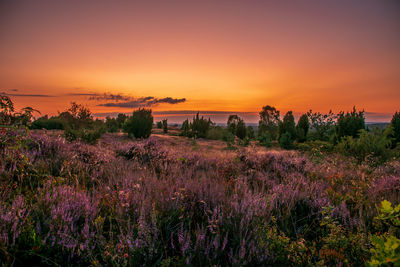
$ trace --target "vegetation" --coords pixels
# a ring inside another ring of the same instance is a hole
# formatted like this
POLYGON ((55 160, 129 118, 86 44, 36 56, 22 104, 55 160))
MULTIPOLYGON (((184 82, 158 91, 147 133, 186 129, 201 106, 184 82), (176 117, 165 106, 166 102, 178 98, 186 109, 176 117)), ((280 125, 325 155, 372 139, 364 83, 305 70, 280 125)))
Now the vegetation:
POLYGON ((162 124, 163 132, 166 133, 168 132, 168 126, 167 119, 163 119, 165 120, 162 120, 162 124))
POLYGON ((296 126, 296 134, 298 142, 303 142, 307 141, 307 136, 310 126, 309 118, 308 118, 307 114, 303 114, 299 119, 298 123, 296 126))
MULTIPOLYGON (((86 144, 79 138, 74 142, 65 142, 64 137, 49 134, 44 131, 28 131, 30 120, 20 120, 21 113, 14 112, 9 99, 3 98, 0 113, 0 260, 3 265, 34 266, 283 266, 398 266, 400 262, 400 162, 395 150, 390 148, 394 135, 393 125, 384 130, 360 130, 357 136, 343 136, 336 146, 332 140, 335 124, 321 136, 326 141, 315 139, 317 130, 310 128, 311 140, 296 144, 290 133, 293 128, 292 114, 287 114, 281 123, 279 143, 284 148, 296 147, 302 149, 288 151, 277 148, 267 148, 259 146, 234 147, 234 133, 221 127, 209 125, 207 134, 224 132, 228 148, 209 148, 206 140, 197 140, 197 150, 193 151, 187 138, 178 138, 181 145, 172 147, 167 138, 127 139, 115 134, 104 134, 98 144, 86 144)), ((73 130, 85 125, 107 124, 92 119, 88 110, 78 105, 61 116, 70 120, 73 130)), ((153 126, 151 110, 139 109, 128 118, 124 125, 153 126)), ((269 136, 270 131, 263 131, 257 135, 262 144, 274 142, 269 136)), ((193 126, 187 120, 186 130, 193 133, 193 126)))
POLYGON ((127 118, 123 126, 123 128, 124 132, 128 133, 129 138, 130 137, 139 138, 147 138, 150 136, 153 125, 153 119, 152 112, 150 109, 140 108, 137 110, 135 110, 131 116, 127 118))
POLYGON ((259 114, 260 118, 259 122, 259 126, 258 130, 260 135, 264 133, 268 133, 270 137, 275 141, 278 136, 278 127, 280 120, 280 112, 275 107, 267 105, 268 106, 264 106, 262 110, 259 114))

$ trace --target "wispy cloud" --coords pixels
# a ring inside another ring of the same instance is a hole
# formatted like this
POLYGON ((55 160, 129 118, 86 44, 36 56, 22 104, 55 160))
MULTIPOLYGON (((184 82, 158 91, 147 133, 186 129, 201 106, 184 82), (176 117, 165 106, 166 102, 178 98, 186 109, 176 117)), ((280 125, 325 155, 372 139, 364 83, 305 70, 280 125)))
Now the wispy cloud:
MULTIPOLYGON (((172 97, 159 98, 148 96, 149 97, 134 98, 130 98, 129 101, 121 102, 117 101, 120 99, 115 99, 113 100, 118 102, 110 102, 102 104, 97 105, 99 106, 110 107, 133 108, 144 107, 149 107, 154 106, 161 103, 174 104, 182 103, 186 101, 186 98, 170 98, 172 97)), ((106 96, 110 97, 110 94, 106 96)))
MULTIPOLYGON (((18 94, 12 93, 0 92, 0 94, 8 96, 19 97, 55 97, 54 95, 40 94, 18 94)), ((18 89, 14 89, 12 90, 16 90, 18 89)))

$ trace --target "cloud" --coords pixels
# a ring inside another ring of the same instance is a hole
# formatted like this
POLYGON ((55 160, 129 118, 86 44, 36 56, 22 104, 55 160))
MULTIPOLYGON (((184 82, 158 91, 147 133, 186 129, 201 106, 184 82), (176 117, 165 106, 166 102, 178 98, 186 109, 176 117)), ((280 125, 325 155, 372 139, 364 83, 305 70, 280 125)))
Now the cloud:
POLYGON ((129 101, 133 99, 133 98, 129 96, 125 96, 121 94, 113 94, 105 93, 103 94, 91 94, 89 98, 89 100, 94 100, 99 101, 106 100, 110 100, 118 102, 119 101, 129 101))
POLYGON ((146 97, 136 98, 130 98, 129 101, 121 102, 120 101, 119 103, 117 99, 112 99, 116 101, 117 101, 117 102, 112 102, 108 103, 100 104, 97 106, 111 107, 132 108, 145 107, 149 107, 154 106, 161 103, 174 104, 182 103, 186 101, 186 98, 173 98, 169 97, 161 98, 157 98, 150 96, 146 97))
MULTIPOLYGON (((0 94, 8 96, 19 97, 55 97, 54 95, 38 94, 16 94, 12 93, 0 92, 0 94)), ((16 88, 15 90, 17 90, 16 88)))

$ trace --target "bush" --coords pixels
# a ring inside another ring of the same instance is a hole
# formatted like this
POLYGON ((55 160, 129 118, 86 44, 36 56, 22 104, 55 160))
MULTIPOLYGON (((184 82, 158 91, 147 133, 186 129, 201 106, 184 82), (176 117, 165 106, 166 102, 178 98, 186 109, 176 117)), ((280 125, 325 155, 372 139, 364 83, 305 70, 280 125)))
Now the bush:
POLYGON ((279 143, 282 148, 285 149, 293 149, 294 147, 293 141, 290 133, 289 132, 285 132, 279 139, 279 143))
POLYGON ((262 132, 258 134, 257 140, 258 140, 260 145, 268 147, 271 147, 272 145, 272 141, 271 136, 269 132, 262 132))
POLYGON ((30 127, 32 129, 39 129, 54 130, 63 130, 64 128, 63 122, 58 118, 57 117, 53 117, 49 118, 46 116, 44 116, 32 122, 32 123, 30 127))
POLYGON ((132 116, 127 119, 124 124, 123 128, 124 132, 128 133, 129 138, 130 137, 141 138, 147 138, 150 136, 153 124, 153 118, 151 109, 149 109, 139 108, 139 109, 133 112, 132 116))
POLYGON ((400 144, 400 112, 396 112, 393 116, 391 122, 391 126, 393 129, 393 135, 392 133, 393 140, 392 147, 394 147, 397 145, 395 144, 400 144))
POLYGON ((255 132, 253 127, 252 126, 248 126, 247 129, 247 135, 249 139, 254 139, 255 137, 255 132))
POLYGON ((163 124, 162 121, 158 121, 156 124, 156 126, 158 129, 162 129, 163 128, 163 124))
POLYGON ((216 140, 223 140, 227 130, 222 128, 221 126, 214 126, 216 127, 211 127, 208 132, 206 137, 207 139, 216 140))
POLYGON ((166 133, 168 132, 168 126, 167 119, 163 119, 165 120, 162 120, 162 124, 163 132, 166 133))
POLYGON ((360 130, 366 129, 365 128, 365 124, 364 111, 361 111, 357 112, 355 107, 353 107, 353 111, 351 112, 347 112, 346 114, 343 112, 339 113, 335 130, 336 132, 336 136, 335 137, 336 141, 340 141, 341 138, 345 136, 351 136, 354 138, 358 137, 360 130))
POLYGON ((362 129, 360 132, 359 138, 354 138, 351 136, 347 136, 343 137, 339 143, 336 148, 338 152, 348 156, 352 156, 360 163, 365 160, 369 158, 374 161, 383 162, 389 158, 391 154, 390 150, 391 142, 391 138, 389 137, 392 132, 391 127, 388 127, 383 133, 380 129, 375 128, 373 132, 368 132, 362 129))

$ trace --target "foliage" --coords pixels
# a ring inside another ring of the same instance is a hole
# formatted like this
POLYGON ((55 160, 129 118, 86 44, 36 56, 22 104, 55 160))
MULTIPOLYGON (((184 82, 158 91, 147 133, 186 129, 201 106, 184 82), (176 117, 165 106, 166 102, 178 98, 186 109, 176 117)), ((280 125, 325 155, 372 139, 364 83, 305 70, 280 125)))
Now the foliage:
MULTIPOLYGON (((371 241, 373 248, 371 248, 371 252, 372 256, 371 260, 368 262, 368 266, 396 266, 400 265, 400 240, 390 232, 386 232, 385 234, 381 235, 374 235, 371 237, 371 241)), ((400 229, 400 204, 392 208, 392 203, 384 199, 381 203, 378 216, 374 218, 380 221, 384 224, 389 225, 389 231, 392 230, 392 232, 400 229)))
POLYGON ((285 132, 284 135, 283 133, 279 139, 279 143, 282 148, 287 149, 293 149, 294 147, 293 140, 291 134, 289 132, 285 132))
POLYGON ((190 123, 188 119, 183 122, 181 129, 181 135, 183 136, 199 138, 204 138, 206 137, 209 130, 213 124, 211 120, 209 118, 208 120, 203 117, 199 118, 199 114, 198 112, 194 118, 193 116, 193 121, 190 123))
POLYGON ((307 141, 307 136, 310 126, 309 118, 308 118, 307 114, 303 114, 299 119, 299 120, 296 127, 296 134, 298 142, 303 142, 307 141))
POLYGON ((64 125, 62 121, 62 120, 57 117, 50 117, 49 119, 47 115, 46 115, 42 117, 41 117, 34 121, 32 123, 30 127, 32 129, 42 129, 51 130, 55 129, 58 130, 62 130, 64 129, 64 125))
POLYGON ((313 113, 311 109, 307 114, 307 115, 309 119, 311 128, 310 129, 310 138, 314 140, 316 140, 329 141, 332 135, 334 130, 334 126, 336 122, 336 115, 331 111, 330 110, 328 114, 322 114, 318 112, 313 113))
POLYGON ((212 124, 211 120, 209 118, 208 120, 203 117, 199 118, 199 113, 197 113, 193 120, 191 124, 191 131, 193 136, 201 138, 205 138, 209 129, 212 124))
POLYGON ((359 111, 358 113, 355 107, 353 107, 353 111, 345 113, 344 112, 340 112, 337 116, 337 122, 335 130, 335 137, 338 142, 341 138, 345 136, 351 136, 356 139, 359 135, 360 131, 365 129, 365 122, 364 111, 359 111))
POLYGON ((163 132, 166 133, 168 132, 168 126, 167 119, 163 119, 165 120, 162 120, 162 124, 163 132))
POLYGON ((293 140, 296 138, 296 127, 294 117, 292 111, 288 111, 285 115, 282 121, 279 122, 279 139, 284 134, 288 132, 293 140))
POLYGON ((119 128, 120 129, 117 121, 116 118, 106 117, 105 126, 107 130, 107 132, 109 132, 113 133, 118 132, 119 128))
POLYGON ((359 138, 354 139, 352 136, 346 136, 341 139, 340 143, 336 146, 337 151, 345 155, 354 157, 360 163, 368 159, 372 161, 373 164, 382 162, 388 159, 391 155, 390 148, 391 144, 391 140, 390 136, 392 131, 390 127, 383 132, 376 127, 372 132, 368 132, 364 130, 360 130, 359 138))
POLYGON ((190 124, 188 119, 186 119, 182 124, 181 130, 181 134, 179 135, 184 136, 185 136, 189 137, 190 135, 190 124))
POLYGON ((280 121, 280 112, 275 107, 267 105, 268 106, 264 106, 262 110, 259 114, 260 118, 258 131, 260 136, 261 133, 268 132, 272 140, 275 140, 278 136, 278 125, 280 121))
POLYGON ((128 117, 123 126, 123 128, 124 132, 128 133, 129 138, 130 137, 141 138, 147 138, 150 136, 153 124, 153 118, 151 109, 139 108, 140 109, 134 111, 132 115, 133 116, 128 117))
POLYGON ((251 126, 247 126, 247 135, 249 139, 255 139, 255 132, 253 127, 251 126))
POLYGON ((271 147, 272 145, 272 139, 269 132, 265 131, 266 132, 258 132, 257 140, 258 140, 260 145, 268 147, 271 147))
POLYGON ((156 124, 156 126, 158 129, 162 129, 163 128, 163 124, 162 121, 158 121, 156 124))
POLYGON ((391 120, 391 126, 393 130, 393 132, 392 136, 394 140, 393 139, 392 147, 394 147, 397 145, 395 144, 400 144, 400 112, 396 112, 393 116, 391 120))
POLYGON ((207 133, 206 139, 216 140, 223 140, 227 130, 223 128, 220 126, 212 126, 207 133))

